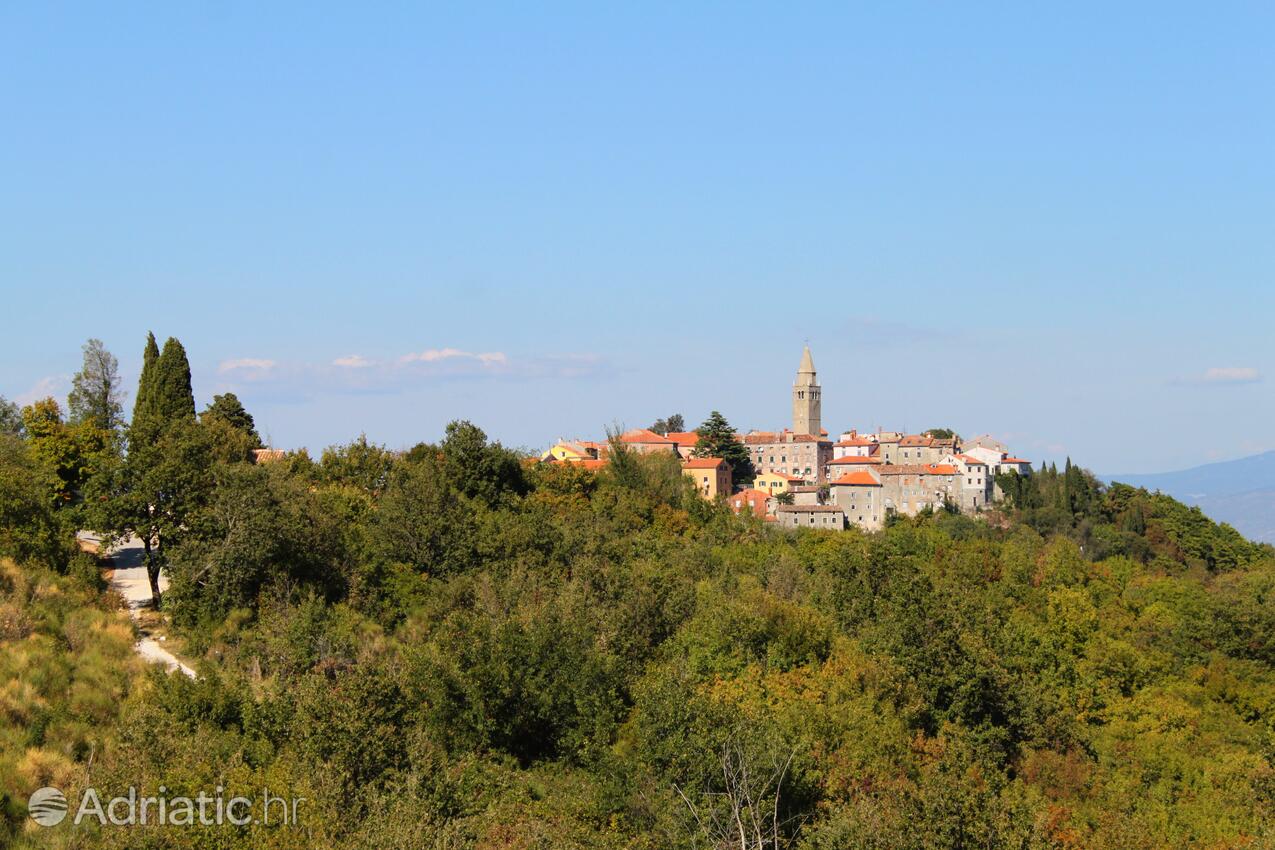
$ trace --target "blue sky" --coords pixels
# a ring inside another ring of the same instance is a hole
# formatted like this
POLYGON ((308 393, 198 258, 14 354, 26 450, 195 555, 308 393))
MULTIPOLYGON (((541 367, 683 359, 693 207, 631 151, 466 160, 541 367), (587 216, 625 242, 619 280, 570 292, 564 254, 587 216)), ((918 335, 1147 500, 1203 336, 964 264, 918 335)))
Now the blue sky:
POLYGON ((203 4, 6 4, 0 8, 0 281, 6 317, 0 343, 0 394, 19 399, 66 391, 85 337, 100 336, 116 354, 132 391, 146 330, 181 338, 190 353, 200 407, 216 392, 235 390, 276 445, 322 447, 360 434, 396 447, 438 437, 449 418, 468 417, 508 444, 533 445, 682 411, 693 424, 715 407, 741 428, 784 426, 802 343, 809 339, 824 388, 826 427, 954 428, 1001 435, 1030 459, 1071 457, 1101 472, 1165 470, 1274 448, 1275 304, 1275 5, 1069 4, 1046 10, 1022 4, 577 4, 203 4))

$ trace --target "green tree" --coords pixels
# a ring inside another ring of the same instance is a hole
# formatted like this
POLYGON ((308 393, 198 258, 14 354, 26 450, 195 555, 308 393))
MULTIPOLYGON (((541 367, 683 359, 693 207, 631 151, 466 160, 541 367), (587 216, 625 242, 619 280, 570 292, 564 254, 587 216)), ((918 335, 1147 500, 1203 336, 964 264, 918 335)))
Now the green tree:
POLYGON ((143 354, 143 364, 139 380, 129 431, 130 440, 144 440, 153 436, 153 432, 158 431, 158 422, 155 416, 155 374, 160 352, 153 332, 149 332, 143 354))
POLYGON ((195 405, 192 388, 189 362, 184 347, 177 339, 170 337, 165 343, 154 369, 154 412, 166 423, 195 421, 195 405))
POLYGON ((0 433, 19 437, 23 435, 24 426, 19 405, 0 396, 0 433))
POLYGON ((684 417, 680 413, 676 413, 665 419, 658 419, 650 426, 650 430, 660 434, 664 434, 672 432, 683 432, 685 427, 684 417))
POLYGON ((61 409, 53 398, 45 398, 23 409, 22 413, 25 433, 33 456, 56 476, 56 504, 63 506, 78 502, 91 475, 101 465, 111 441, 108 433, 98 428, 92 419, 71 425, 63 421, 61 409))
POLYGON ((61 542, 60 527, 53 510, 54 503, 50 496, 62 485, 48 468, 34 457, 30 446, 13 435, 0 433, 0 556, 10 557, 20 562, 32 558, 37 558, 53 566, 60 566, 65 554, 61 542))
POLYGON ((738 437, 735 430, 720 412, 714 410, 697 430, 699 438, 693 454, 698 457, 718 457, 723 459, 731 466, 733 485, 740 488, 750 487, 756 475, 746 446, 738 437))
POLYGON ((951 439, 955 437, 956 433, 953 429, 945 428, 933 428, 924 432, 925 435, 936 439, 951 439))
POLYGON ((489 443, 482 429, 467 421, 459 420, 448 424, 440 447, 446 473, 458 491, 471 498, 476 498, 492 506, 504 493, 521 494, 526 492, 527 486, 519 456, 497 443, 489 443))
POLYGON ((217 418, 221 419, 250 437, 254 443, 254 447, 261 447, 262 443, 259 435, 255 428, 254 420, 233 392, 218 395, 214 395, 212 403, 208 405, 202 415, 202 419, 217 418))
POLYGON ((128 437, 128 454, 98 490, 96 514, 116 536, 137 535, 143 543, 152 595, 157 605, 160 601, 159 576, 164 565, 166 548, 178 542, 188 529, 188 523, 209 498, 211 487, 212 447, 207 430, 197 426, 189 365, 184 348, 176 339, 170 337, 157 355, 155 337, 150 333, 144 353, 143 367, 128 437))
POLYGON ((217 459, 223 462, 244 462, 252 460, 254 450, 263 446, 252 417, 233 392, 214 396, 213 402, 201 414, 200 423, 208 431, 217 459))
POLYGON ((117 360, 105 347, 101 340, 92 337, 83 346, 83 368, 72 378, 72 390, 68 398, 68 418, 71 425, 87 422, 104 431, 113 433, 118 431, 123 425, 120 383, 117 360))

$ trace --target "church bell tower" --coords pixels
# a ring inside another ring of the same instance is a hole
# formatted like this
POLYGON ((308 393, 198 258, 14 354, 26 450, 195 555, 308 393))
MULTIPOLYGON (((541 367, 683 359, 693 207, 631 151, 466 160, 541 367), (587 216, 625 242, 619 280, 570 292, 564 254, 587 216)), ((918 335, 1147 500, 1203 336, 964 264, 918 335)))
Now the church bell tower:
POLYGON ((792 429, 795 434, 808 434, 818 437, 821 433, 821 389, 817 381, 815 369, 808 344, 804 349, 793 388, 793 425, 792 429))

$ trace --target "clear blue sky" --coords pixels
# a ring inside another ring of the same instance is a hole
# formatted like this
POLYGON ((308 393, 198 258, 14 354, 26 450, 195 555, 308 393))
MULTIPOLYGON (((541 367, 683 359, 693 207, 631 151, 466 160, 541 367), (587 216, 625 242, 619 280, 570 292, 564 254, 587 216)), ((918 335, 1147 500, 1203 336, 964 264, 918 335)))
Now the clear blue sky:
POLYGON ((693 424, 715 407, 741 428, 786 425, 791 380, 807 338, 821 375, 828 429, 951 425, 964 433, 993 432, 1031 459, 1072 457, 1099 471, 1157 471, 1275 447, 1275 4, 1013 4, 476 4, 10 3, 0 7, 0 281, 6 314, 0 344, 0 394, 25 400, 47 388, 64 395, 85 337, 100 336, 117 355, 132 391, 146 330, 179 337, 190 352, 199 404, 234 389, 276 445, 320 447, 365 433, 394 447, 438 437, 447 419, 468 417, 508 444, 533 445, 682 411, 693 424))

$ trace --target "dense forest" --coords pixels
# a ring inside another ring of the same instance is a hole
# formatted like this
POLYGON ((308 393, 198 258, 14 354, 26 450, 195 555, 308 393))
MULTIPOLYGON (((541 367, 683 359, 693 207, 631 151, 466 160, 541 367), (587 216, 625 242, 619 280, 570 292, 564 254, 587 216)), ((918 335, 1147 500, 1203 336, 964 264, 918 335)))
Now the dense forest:
POLYGON ((801 848, 808 850, 971 848, 1262 848, 1275 843, 1275 553, 1165 496, 1100 482, 1076 464, 1001 481, 1002 507, 974 518, 942 511, 892 520, 882 532, 786 532, 698 497, 670 457, 630 455, 618 444, 606 469, 535 463, 466 422, 452 423, 441 441, 394 453, 366 440, 254 464, 261 441, 239 399, 225 394, 197 413, 184 350, 150 338, 130 420, 125 425, 113 359, 93 340, 66 411, 53 399, 0 411, 0 843, 20 847, 197 848, 801 848), (26 817, 27 795, 44 784, 63 788, 275 791, 306 799, 296 826, 38 826, 26 817), (149 568, 172 579, 159 601, 172 644, 199 671, 195 680, 146 665, 132 652, 133 629, 93 558, 73 546, 77 529, 146 539, 149 568))

